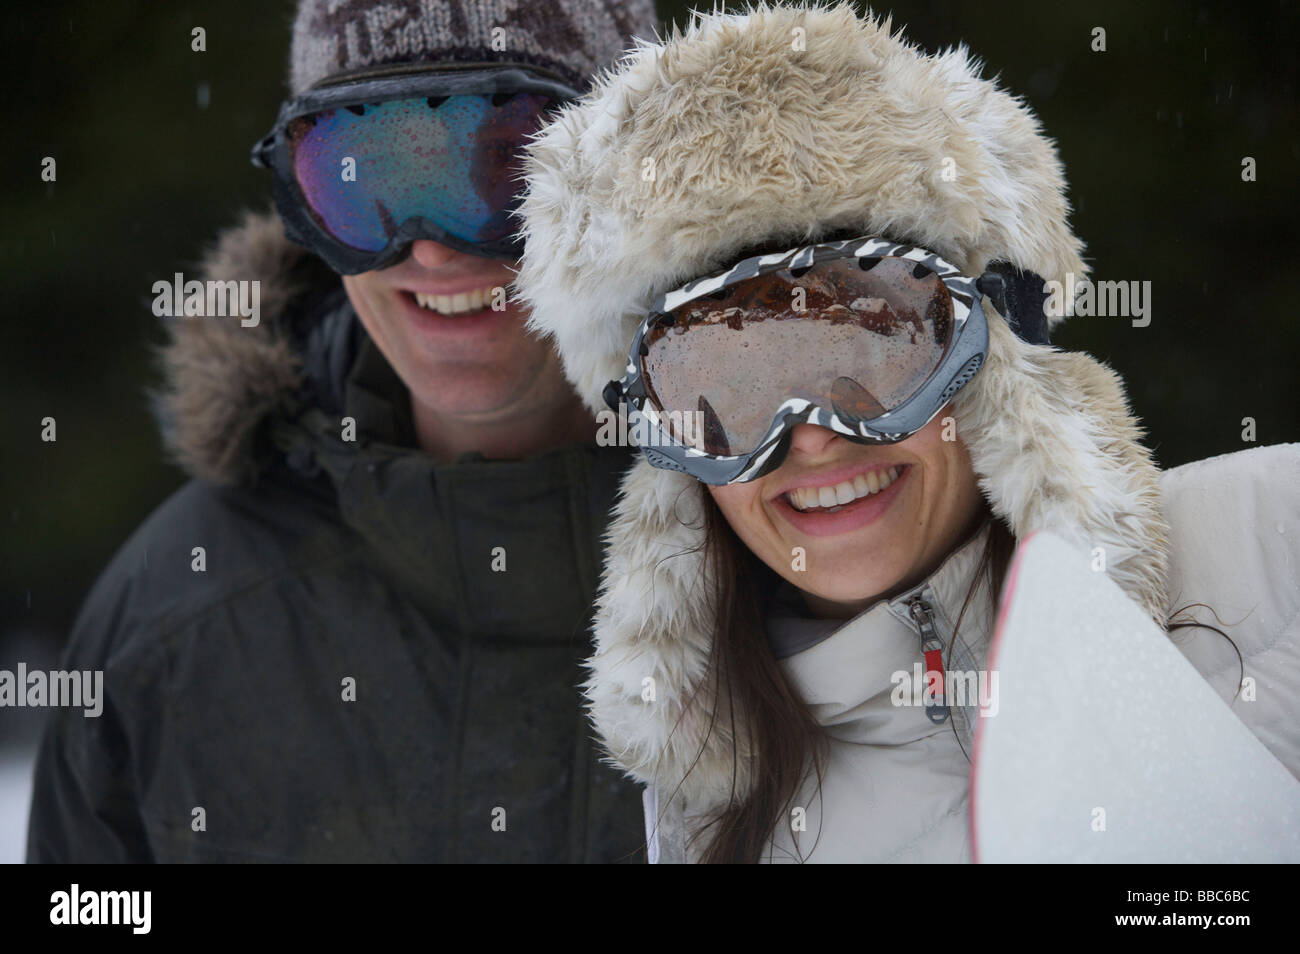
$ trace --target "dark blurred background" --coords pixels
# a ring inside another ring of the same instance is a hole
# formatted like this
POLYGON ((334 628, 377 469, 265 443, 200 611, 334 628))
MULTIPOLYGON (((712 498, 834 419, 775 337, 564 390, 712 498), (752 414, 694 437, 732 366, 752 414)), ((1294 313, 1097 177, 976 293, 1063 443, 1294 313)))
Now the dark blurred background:
MULTIPOLYGON (((5 304, 0 359, 0 449, 0 669, 50 667, 93 577, 140 520, 182 480, 162 456, 145 390, 157 381, 152 352, 164 331, 150 309, 152 282, 193 268, 205 245, 245 207, 269 203, 269 179, 249 164, 249 148, 271 125, 282 96, 292 3, 284 0, 175 3, 88 0, 74 3, 8 4, 0 17, 4 89, 3 206, 0 259, 5 304), (57 443, 40 441, 41 419, 57 419, 57 443), (41 181, 42 158, 57 159, 57 183, 41 181), (206 52, 191 51, 191 29, 206 29, 206 52)), ((1296 106, 1298 19, 1294 2, 1219 5, 1171 2, 1022 3, 903 2, 876 7, 927 51, 963 42, 986 63, 985 73, 1028 101, 1058 144, 1070 180, 1074 228, 1084 239, 1095 279, 1152 281, 1153 321, 1140 330, 1123 318, 1079 318, 1057 333, 1056 344, 1091 352, 1121 371, 1162 467, 1243 449, 1242 418, 1256 420, 1258 445, 1300 439, 1300 403, 1294 390, 1300 341, 1291 293, 1300 243, 1295 226, 1300 141, 1296 106), (1257 160, 1257 182, 1242 182, 1242 158, 1257 160), (1105 27, 1107 52, 1092 52, 1092 29, 1105 27)), ((5 801, 5 776, 24 779, 25 760, 5 760, 5 751, 29 747, 43 713, 0 709, 0 819, 18 820, 20 793, 5 801)), ((659 1, 660 15, 682 22, 688 4, 659 1)), ((0 861, 15 857, 0 831, 0 861)))

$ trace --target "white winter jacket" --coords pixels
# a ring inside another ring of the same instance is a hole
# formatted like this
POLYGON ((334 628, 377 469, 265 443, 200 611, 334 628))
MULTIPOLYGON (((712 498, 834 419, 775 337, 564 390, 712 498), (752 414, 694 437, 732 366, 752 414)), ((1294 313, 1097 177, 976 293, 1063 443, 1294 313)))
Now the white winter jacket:
MULTIPOLYGON (((925 582, 893 599, 876 604, 843 625, 777 616, 768 622, 770 640, 786 677, 807 703, 829 738, 829 758, 820 794, 811 779, 796 800, 789 824, 778 827, 765 860, 772 862, 966 862, 971 860, 968 790, 978 702, 971 693, 943 724, 932 723, 922 705, 898 705, 895 700, 922 699, 916 673, 923 664, 920 629, 910 608, 918 598, 930 609, 944 652, 945 670, 985 671, 991 637, 988 593, 977 589, 950 655, 947 649, 956 618, 978 565, 985 530, 953 552, 925 582)), ((1255 679, 1254 701, 1232 701, 1232 709, 1290 773, 1300 778, 1300 443, 1240 452, 1183 466, 1162 474, 1163 505, 1171 527, 1171 611, 1197 601, 1212 608, 1243 655, 1246 677, 1255 679)), ((705 840, 686 841, 701 820, 679 801, 664 806, 654 785, 646 793, 646 821, 652 861, 694 861, 701 856, 705 840)), ((1224 638, 1206 629, 1184 629, 1169 637, 1226 702, 1233 700, 1241 675, 1236 653, 1224 638)), ((1170 812, 1178 811, 1178 793, 1151 793, 1168 802, 1170 812)), ((1121 688, 1093 685, 1088 692, 1103 696, 1121 688)), ((987 701, 1009 691, 1004 684, 987 701)), ((1203 609, 1198 618, 1215 622, 1203 609)))

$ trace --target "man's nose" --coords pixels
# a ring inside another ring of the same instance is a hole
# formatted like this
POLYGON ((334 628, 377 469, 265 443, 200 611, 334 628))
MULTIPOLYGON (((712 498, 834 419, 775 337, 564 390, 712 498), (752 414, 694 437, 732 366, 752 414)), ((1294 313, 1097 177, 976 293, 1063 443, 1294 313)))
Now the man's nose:
POLYGON ((445 265, 459 253, 455 250, 432 240, 418 240, 413 242, 411 254, 413 259, 421 266, 428 269, 436 269, 445 265))
POLYGON ((810 458, 815 458, 823 454, 828 449, 828 445, 840 436, 829 429, 821 426, 804 423, 795 426, 791 433, 790 444, 790 449, 810 458))

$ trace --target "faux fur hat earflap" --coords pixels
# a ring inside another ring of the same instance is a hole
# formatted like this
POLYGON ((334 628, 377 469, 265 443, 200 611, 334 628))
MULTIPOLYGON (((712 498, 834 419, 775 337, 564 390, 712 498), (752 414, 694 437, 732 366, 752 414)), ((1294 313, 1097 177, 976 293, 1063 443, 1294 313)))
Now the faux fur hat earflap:
MULTIPOLYGON (((656 295, 728 264, 739 250, 785 241, 790 248, 845 231, 915 241, 974 275, 998 260, 1058 282, 1086 277, 1081 244, 1069 228, 1065 176, 1054 146, 1027 105, 986 78, 963 46, 928 55, 892 32, 890 21, 858 16, 850 6, 763 5, 737 13, 696 14, 686 29, 639 47, 537 136, 529 149, 521 217, 527 246, 515 284, 537 330, 552 337, 571 381, 592 409, 601 409, 604 385, 621 376, 635 328, 656 295)), ((1094 359, 1017 339, 986 297, 991 342, 985 366, 955 400, 954 413, 986 498, 1017 535, 1049 528, 1090 551, 1104 548, 1109 572, 1154 618, 1164 623, 1165 529, 1156 474, 1117 377, 1094 359)), ((647 781, 661 775, 676 784, 673 733, 700 751, 681 703, 643 711, 640 681, 651 661, 689 691, 704 662, 711 624, 701 561, 665 558, 701 542, 679 513, 698 510, 699 485, 641 460, 627 477, 616 511, 596 621, 597 651, 588 690, 597 727, 620 764, 647 781)), ((724 780, 694 771, 697 786, 730 785, 730 767, 724 780)))

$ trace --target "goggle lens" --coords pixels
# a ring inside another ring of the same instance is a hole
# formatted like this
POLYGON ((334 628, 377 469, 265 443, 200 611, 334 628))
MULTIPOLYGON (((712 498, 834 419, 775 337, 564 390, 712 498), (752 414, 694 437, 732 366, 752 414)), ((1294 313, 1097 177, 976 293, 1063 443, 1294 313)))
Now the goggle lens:
POLYGON ((406 220, 417 217, 429 220, 453 236, 469 243, 507 239, 518 227, 510 215, 520 188, 521 156, 528 137, 540 127, 553 100, 541 94, 524 92, 508 96, 472 95, 396 100, 373 105, 334 108, 292 120, 287 128, 291 163, 297 183, 316 221, 335 239, 355 249, 376 252, 384 248, 406 220))
POLYGON ((751 278, 680 306, 647 334, 642 369, 652 401, 674 439, 712 455, 733 456, 753 452, 768 432, 779 406, 794 397, 831 409, 846 422, 866 422, 895 409, 916 393, 941 364, 954 338, 954 305, 945 283, 930 269, 904 258, 835 259, 803 269, 785 269, 751 278))

